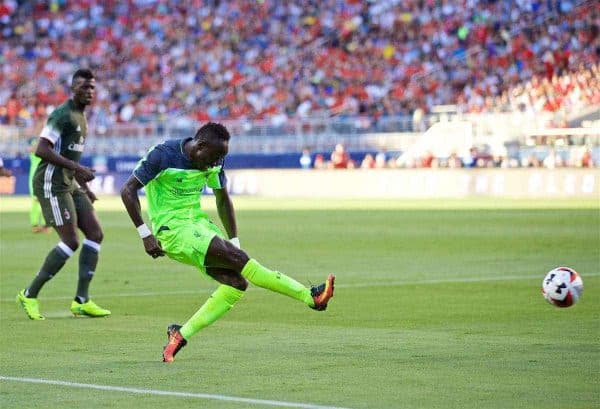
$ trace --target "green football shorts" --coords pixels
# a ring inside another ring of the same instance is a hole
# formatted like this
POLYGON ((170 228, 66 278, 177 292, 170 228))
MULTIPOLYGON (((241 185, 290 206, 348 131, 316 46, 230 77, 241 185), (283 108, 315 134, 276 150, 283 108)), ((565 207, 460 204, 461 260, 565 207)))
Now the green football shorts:
POLYGON ((182 263, 197 267, 200 271, 206 274, 206 270, 204 262, 207 251, 211 241, 216 236, 226 239, 222 231, 213 222, 206 218, 192 222, 177 224, 172 222, 167 226, 160 227, 156 236, 168 257, 182 263))
POLYGON ((76 189, 72 192, 66 192, 58 193, 54 196, 47 198, 43 195, 36 195, 40 203, 43 214, 47 224, 50 226, 60 226, 68 224, 77 224, 77 214, 85 211, 90 212, 94 210, 93 205, 86 193, 80 189, 76 189))

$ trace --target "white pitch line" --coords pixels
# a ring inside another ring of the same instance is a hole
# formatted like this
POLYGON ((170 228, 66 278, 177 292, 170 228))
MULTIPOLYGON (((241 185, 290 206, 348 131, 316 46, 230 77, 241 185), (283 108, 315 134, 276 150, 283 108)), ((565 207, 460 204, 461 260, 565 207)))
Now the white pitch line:
POLYGON ((247 398, 214 394, 168 391, 162 390, 135 388, 105 385, 79 383, 63 381, 22 377, 0 376, 0 380, 26 383, 30 383, 52 385, 76 388, 91 389, 114 392, 120 392, 146 395, 167 396, 185 398, 202 399, 224 401, 256 405, 291 408, 314 409, 348 409, 348 408, 302 403, 247 398))
MULTIPOLYGON (((406 281, 368 282, 353 284, 336 284, 336 289, 343 288, 361 288, 398 286, 421 285, 451 283, 473 283, 482 282, 505 281, 544 279, 540 276, 515 275, 512 276, 474 277, 465 277, 434 279, 429 279, 406 281)), ((195 290, 182 290, 159 292, 141 292, 123 293, 101 294, 95 294, 94 297, 103 298, 142 297, 180 295, 190 295, 206 293, 214 291, 214 288, 199 288, 195 290)), ((74 296, 57 296, 45 297, 41 296, 43 300, 70 300, 74 296)), ((600 276, 600 273, 586 273, 584 278, 600 276)), ((2 298, 0 302, 14 302, 12 298, 8 299, 2 298)))

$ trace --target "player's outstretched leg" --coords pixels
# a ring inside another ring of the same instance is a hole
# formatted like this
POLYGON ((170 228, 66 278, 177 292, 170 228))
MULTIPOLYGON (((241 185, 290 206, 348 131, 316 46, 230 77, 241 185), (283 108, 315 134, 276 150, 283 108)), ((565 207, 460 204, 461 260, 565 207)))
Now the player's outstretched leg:
POLYGON ((259 263, 254 259, 250 259, 246 264, 241 272, 242 276, 252 283, 260 287, 283 294, 295 299, 303 302, 313 309, 321 311, 326 309, 329 299, 333 297, 334 284, 335 276, 331 274, 328 276, 326 282, 318 286, 314 286, 310 288, 306 287, 292 278, 280 272, 270 270, 259 263))
POLYGON ((163 353, 163 362, 172 362, 176 353, 185 345, 190 338, 204 328, 210 325, 220 318, 232 308, 244 295, 244 291, 222 283, 213 293, 197 312, 182 326, 173 324, 168 327, 169 342, 165 347, 163 353))
POLYGON ((310 307, 318 311, 322 311, 326 310, 329 300, 333 297, 334 291, 334 285, 335 277, 333 274, 329 274, 325 282, 317 286, 312 286, 310 290, 314 305, 310 307))
POLYGON ((173 362, 175 356, 179 351, 182 348, 188 343, 182 336, 180 331, 182 326, 175 324, 170 324, 167 329, 167 337, 168 339, 163 351, 163 362, 173 362))

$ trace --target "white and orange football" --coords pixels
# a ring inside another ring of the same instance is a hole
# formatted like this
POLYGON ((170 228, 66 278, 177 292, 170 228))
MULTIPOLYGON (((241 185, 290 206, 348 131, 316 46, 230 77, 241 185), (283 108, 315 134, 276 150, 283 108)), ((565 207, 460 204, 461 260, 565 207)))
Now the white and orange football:
POLYGON ((563 308, 569 307, 575 304, 579 299, 583 292, 583 282, 580 275, 574 270, 568 267, 557 267, 547 273, 542 284, 542 293, 545 299, 551 304, 558 307, 563 308))

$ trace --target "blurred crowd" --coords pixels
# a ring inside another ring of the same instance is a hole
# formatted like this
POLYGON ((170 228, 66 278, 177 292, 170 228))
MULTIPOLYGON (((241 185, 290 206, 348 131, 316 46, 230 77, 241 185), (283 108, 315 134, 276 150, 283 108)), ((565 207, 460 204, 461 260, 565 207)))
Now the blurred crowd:
MULTIPOLYGON (((504 91, 498 96, 480 89, 473 92, 469 89, 460 99, 467 112, 520 112, 524 113, 555 112, 562 110, 566 112, 573 112, 586 107, 600 107, 600 65, 596 63, 588 67, 581 65, 578 69, 561 74, 563 75, 554 74, 550 77, 535 75, 529 80, 504 91)), ((560 127, 565 124, 558 123, 553 125, 560 127)))
POLYGON ((97 125, 178 117, 197 119, 266 119, 279 125, 291 118, 338 115, 367 115, 375 117, 429 112, 437 104, 458 104, 462 111, 555 110, 600 102, 598 79, 600 7, 596 1, 556 0, 298 0, 291 2, 272 0, 192 0, 184 2, 172 0, 79 0, 27 1, 5 0, 0 3, 0 124, 29 124, 45 117, 49 108, 67 99, 69 78, 77 67, 88 66, 97 74, 97 99, 90 118, 97 125))
POLYGON ((409 155, 401 153, 387 152, 383 150, 376 152, 368 152, 359 157, 348 152, 343 144, 337 144, 333 150, 328 156, 321 153, 311 155, 309 148, 303 151, 299 161, 301 167, 305 169, 375 169, 398 168, 412 169, 419 168, 448 168, 452 169, 465 168, 539 168, 543 167, 551 169, 566 167, 577 167, 590 168, 598 166, 594 161, 591 147, 581 146, 568 150, 561 150, 554 147, 540 150, 521 150, 509 156, 507 152, 491 152, 487 146, 479 147, 474 146, 460 156, 457 152, 452 152, 448 155, 438 156, 429 150, 421 155, 409 155))

